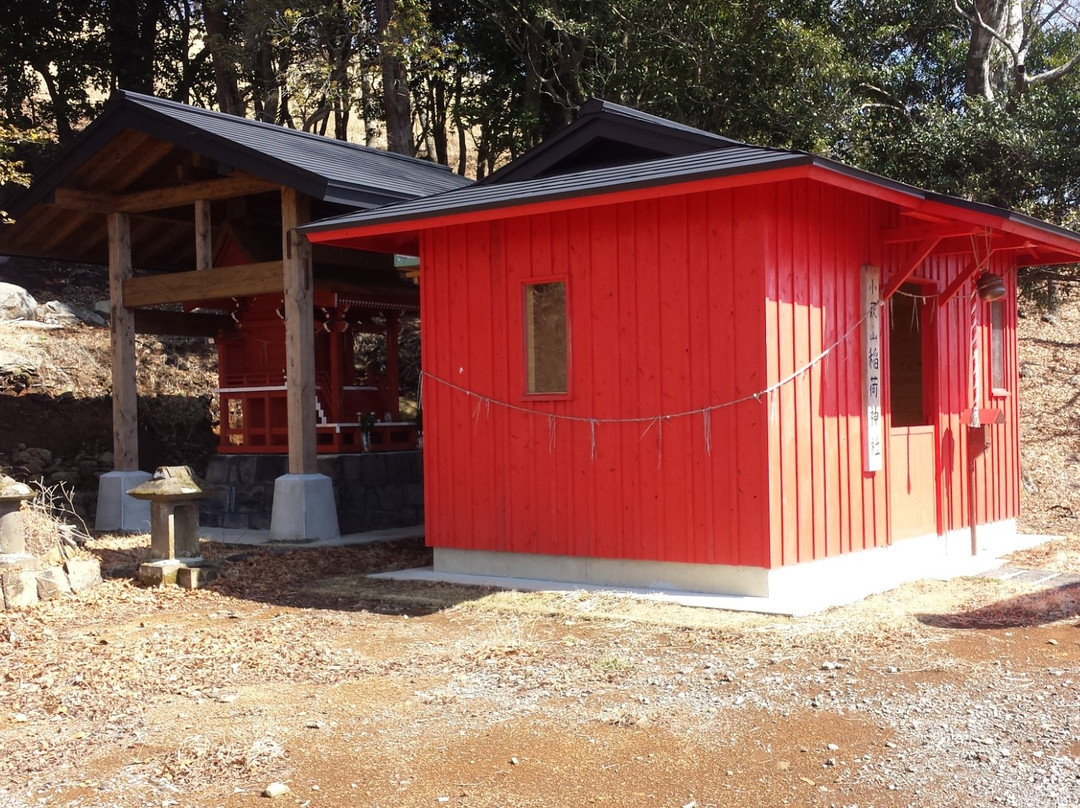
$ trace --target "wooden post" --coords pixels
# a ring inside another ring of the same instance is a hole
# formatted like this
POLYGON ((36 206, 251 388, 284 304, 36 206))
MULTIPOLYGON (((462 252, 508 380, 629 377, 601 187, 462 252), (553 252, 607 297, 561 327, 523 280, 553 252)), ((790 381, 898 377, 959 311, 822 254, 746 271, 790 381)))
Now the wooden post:
POLYGON ((386 369, 386 377, 388 392, 391 397, 390 406, 390 412, 395 421, 400 418, 400 390, 399 349, 398 342, 400 334, 400 313, 395 311, 386 311, 384 315, 386 324, 386 348, 387 352, 386 369))
POLYGON ((209 200, 201 199, 194 202, 195 236, 195 270, 212 269, 213 258, 211 216, 211 206, 209 200))
POLYGON ((307 221, 310 201, 293 189, 283 187, 281 194, 283 253, 288 429, 288 470, 290 474, 313 474, 317 472, 316 455, 316 436, 314 330, 311 249, 306 237, 294 231, 294 227, 307 221))
POLYGON ((112 388, 114 447, 114 470, 119 471, 138 471, 137 400, 134 311, 125 307, 123 296, 123 282, 132 276, 130 222, 127 214, 113 213, 108 215, 110 321, 112 360, 112 388))

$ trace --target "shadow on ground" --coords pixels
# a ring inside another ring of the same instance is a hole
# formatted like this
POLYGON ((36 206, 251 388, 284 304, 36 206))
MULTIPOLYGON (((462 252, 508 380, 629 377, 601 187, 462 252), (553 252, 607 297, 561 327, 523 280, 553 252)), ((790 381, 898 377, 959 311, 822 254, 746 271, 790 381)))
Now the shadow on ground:
POLYGON ((1080 617, 1080 581, 1003 599, 971 611, 948 614, 919 614, 918 619, 924 624, 940 628, 960 629, 987 628, 1031 627, 1080 617))
MULTIPOLYGON (((202 555, 217 572, 217 578, 205 588, 229 597, 290 607, 350 611, 367 611, 385 614, 420 616, 444 610, 459 603, 484 597, 494 591, 488 588, 436 583, 371 579, 370 574, 432 565, 432 554, 420 538, 355 546, 291 549, 268 547, 242 547, 202 541, 202 555)), ((97 546, 93 552, 101 559, 103 576, 113 578, 135 578, 140 563, 151 559, 149 546, 118 549, 97 546)))

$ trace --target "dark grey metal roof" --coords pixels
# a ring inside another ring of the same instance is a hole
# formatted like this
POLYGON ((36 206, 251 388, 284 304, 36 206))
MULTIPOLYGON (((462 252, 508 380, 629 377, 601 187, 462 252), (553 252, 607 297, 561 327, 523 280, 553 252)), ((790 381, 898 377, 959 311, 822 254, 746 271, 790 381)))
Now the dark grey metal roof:
POLYGON ((527 181, 474 186, 434 196, 314 222, 299 229, 311 233, 398 222, 416 221, 419 229, 423 220, 446 215, 502 208, 715 178, 764 172, 799 166, 815 166, 918 199, 930 200, 1016 222, 1073 241, 1080 249, 1080 234, 1033 217, 985 204, 927 191, 822 157, 803 152, 739 145, 719 150, 555 176, 527 181))
POLYGON ((126 91, 116 92, 101 116, 91 123, 24 195, 12 201, 9 211, 16 217, 44 199, 90 157, 125 129, 139 131, 255 175, 293 188, 318 200, 362 209, 467 186, 472 182, 451 172, 447 167, 363 146, 126 91))
POLYGON ((482 180, 480 184, 494 184, 534 179, 555 174, 660 158, 746 145, 738 141, 594 97, 582 105, 574 122, 482 180))
POLYGON ((353 226, 421 219, 448 214, 490 209, 661 185, 807 164, 814 159, 812 155, 742 145, 715 151, 579 172, 520 182, 481 185, 367 211, 348 214, 311 223, 301 228, 303 232, 317 232, 353 226))

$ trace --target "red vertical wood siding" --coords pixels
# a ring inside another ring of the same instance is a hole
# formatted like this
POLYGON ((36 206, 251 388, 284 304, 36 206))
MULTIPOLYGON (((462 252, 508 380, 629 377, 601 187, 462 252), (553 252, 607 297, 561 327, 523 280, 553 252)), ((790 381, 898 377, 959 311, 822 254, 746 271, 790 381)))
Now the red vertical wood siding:
MULTIPOLYGON (((903 223, 894 205, 844 189, 804 179, 431 229, 421 233, 421 283, 424 381, 427 541, 435 547, 776 567, 891 544, 887 472, 864 472, 861 329, 860 267, 875 263, 887 278, 904 266, 909 247, 883 247, 880 231, 903 223), (566 280, 570 348, 569 395, 549 401, 524 396, 523 283, 554 278, 566 280), (827 352, 827 357, 771 393, 705 414, 699 411, 758 394, 827 352)), ((935 425, 941 530, 967 525, 967 429, 959 419, 971 398, 970 285, 932 315, 939 352, 934 367, 939 407, 935 425)), ((1013 517, 1019 505, 1015 274, 1000 260, 993 267, 1007 278, 1005 369, 1011 395, 996 399, 990 394, 990 310, 982 303, 980 334, 983 387, 980 405, 1002 407, 1007 423, 989 428, 993 448, 977 462, 979 522, 1013 517)), ((914 273, 944 289, 971 257, 959 254, 930 258, 914 273)))
MULTIPOLYGON (((858 329, 829 352, 827 358, 774 393, 770 405, 771 565, 797 563, 892 543, 886 471, 869 474, 863 471, 861 335, 858 329)), ((867 263, 880 266, 885 279, 908 266, 910 247, 883 248, 878 235, 883 228, 901 225, 895 208, 848 191, 802 180, 772 185, 777 225, 776 261, 766 267, 766 324, 770 384, 788 377, 832 345, 861 318, 858 268, 867 263)), ((968 526, 967 428, 960 416, 972 399, 971 300, 973 285, 969 283, 953 300, 935 309, 928 325, 935 329, 937 352, 932 368, 938 410, 934 419, 941 531, 956 530, 968 526)), ((1005 311, 1005 369, 1010 396, 992 397, 989 305, 980 303, 981 407, 1000 407, 1006 423, 990 427, 991 450, 977 462, 976 500, 980 524, 1017 516, 1019 495, 1017 385, 1015 321, 1015 273, 1003 258, 991 266, 1005 276, 1009 291, 1005 311)), ((970 252, 930 257, 911 277, 932 281, 940 293, 972 259, 970 252)), ((888 365, 883 370, 886 437, 890 426, 888 365)), ((887 347, 888 305, 882 327, 887 347)))
POLYGON ((766 386, 761 242, 772 229, 767 192, 750 188, 451 227, 424 233, 422 243, 423 367, 432 377, 424 381, 426 491, 429 498, 427 536, 432 546, 633 559, 764 565, 768 557, 766 406, 755 400, 711 412, 708 420, 700 413, 663 418, 757 393, 766 386), (555 401, 524 397, 522 283, 530 279, 566 279, 570 336, 569 396, 555 401), (549 420, 548 414, 579 417, 581 421, 549 420))

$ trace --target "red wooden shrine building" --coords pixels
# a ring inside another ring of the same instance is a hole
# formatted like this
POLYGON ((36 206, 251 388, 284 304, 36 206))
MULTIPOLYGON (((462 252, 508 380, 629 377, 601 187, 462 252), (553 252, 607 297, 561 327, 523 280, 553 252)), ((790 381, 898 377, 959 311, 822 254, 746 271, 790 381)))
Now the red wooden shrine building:
POLYGON ((150 475, 139 467, 135 349, 135 333, 214 337, 218 349, 222 453, 287 453, 289 471, 274 482, 272 533, 278 538, 321 538, 338 534, 336 509, 351 492, 335 490, 316 462, 319 454, 416 448, 417 425, 400 420, 397 339, 402 317, 418 312, 420 292, 389 255, 310 246, 295 227, 314 219, 438 193, 470 184, 441 165, 133 93, 119 92, 104 111, 8 209, 16 221, 0 228, 0 253, 109 264, 115 471, 102 477, 98 501, 98 529, 144 529, 149 507, 126 496, 126 491, 150 475), (356 347, 381 343, 382 356, 358 358, 356 347))
POLYGON ((1015 533, 1019 488, 1016 268, 1080 261, 1080 235, 1008 211, 926 192, 810 154, 749 146, 594 100, 571 126, 476 186, 307 225, 312 243, 420 257, 424 378, 426 535, 438 570, 765 596, 798 592, 801 586, 862 590, 930 572, 943 558, 1003 547, 1015 533))

